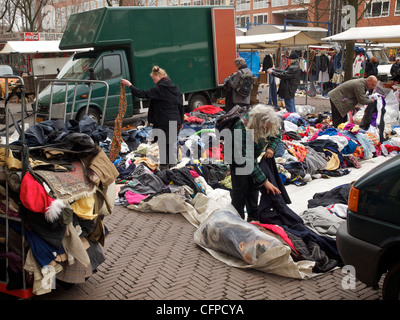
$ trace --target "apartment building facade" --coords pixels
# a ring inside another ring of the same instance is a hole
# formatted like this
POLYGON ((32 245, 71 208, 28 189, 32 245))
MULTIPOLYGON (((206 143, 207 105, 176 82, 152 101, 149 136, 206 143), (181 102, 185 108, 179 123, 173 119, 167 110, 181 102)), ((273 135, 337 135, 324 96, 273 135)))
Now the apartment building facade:
MULTIPOLYGON (((45 6, 44 11, 47 15, 43 31, 54 32, 63 32, 70 15, 79 12, 100 8, 111 5, 116 6, 188 6, 217 5, 234 5, 236 10, 236 27, 249 28, 255 24, 261 24, 284 25, 285 21, 288 25, 301 26, 316 26, 326 28, 330 27, 332 34, 341 32, 341 11, 344 1, 340 0, 115 0, 111 1, 103 0, 53 0, 52 5, 45 6)), ((362 18, 357 22, 357 26, 400 25, 400 0, 372 0, 365 1, 359 5, 357 16, 362 18)))

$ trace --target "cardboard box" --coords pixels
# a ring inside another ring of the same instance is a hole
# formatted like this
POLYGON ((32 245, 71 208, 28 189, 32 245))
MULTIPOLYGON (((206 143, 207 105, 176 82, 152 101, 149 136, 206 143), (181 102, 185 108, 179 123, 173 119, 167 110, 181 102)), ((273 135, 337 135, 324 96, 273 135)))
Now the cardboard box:
POLYGON ((264 84, 268 83, 268 73, 262 72, 258 72, 259 74, 259 83, 261 84, 266 83, 264 84))

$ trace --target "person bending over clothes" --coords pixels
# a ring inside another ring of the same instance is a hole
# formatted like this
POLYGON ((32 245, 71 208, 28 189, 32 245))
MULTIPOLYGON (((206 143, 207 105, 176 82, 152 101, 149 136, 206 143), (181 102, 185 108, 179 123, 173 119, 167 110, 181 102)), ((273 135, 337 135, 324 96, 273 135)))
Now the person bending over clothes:
POLYGON ((373 91, 378 83, 378 80, 376 76, 370 76, 367 78, 363 78, 350 80, 346 81, 338 86, 334 89, 329 92, 330 101, 332 114, 332 121, 334 127, 338 127, 341 123, 347 122, 347 114, 351 111, 357 108, 357 104, 368 105, 374 102, 374 98, 369 98, 368 91, 373 91))

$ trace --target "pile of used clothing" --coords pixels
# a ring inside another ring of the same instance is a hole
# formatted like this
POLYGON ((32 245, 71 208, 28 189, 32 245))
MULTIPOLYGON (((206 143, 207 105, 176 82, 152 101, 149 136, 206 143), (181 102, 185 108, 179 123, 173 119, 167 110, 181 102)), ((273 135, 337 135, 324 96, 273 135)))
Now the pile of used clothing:
MULTIPOLYGON (((51 292, 56 286, 52 279, 63 285, 71 285, 84 282, 105 260, 102 248, 105 244, 105 239, 108 233, 104 218, 113 212, 116 191, 115 180, 119 173, 99 144, 107 138, 106 130, 88 117, 84 117, 80 122, 72 121, 65 123, 61 120, 48 120, 32 126, 25 131, 25 142, 30 149, 25 155, 15 149, 1 152, 8 188, 7 194, 11 200, 8 212, 3 201, 1 212, 23 220, 27 242, 21 247, 22 232, 21 223, 16 220, 9 221, 11 236, 8 240, 8 250, 1 244, 1 277, 6 274, 5 258, 9 259, 8 275, 11 280, 7 285, 7 290, 22 289, 22 272, 27 274, 27 285, 32 289, 32 293, 38 295, 51 292), (22 256, 26 257, 22 264, 22 256)), ((0 223, 1 238, 6 236, 6 224, 0 223)), ((22 145, 21 137, 9 145, 22 145)), ((6 196, 5 181, 2 181, 2 194, 6 196)))
MULTIPOLYGON (((287 205, 291 201, 282 196, 269 197, 261 193, 259 219, 258 223, 251 223, 259 230, 275 237, 279 243, 260 234, 244 220, 238 220, 234 209, 230 205, 230 191, 231 187, 229 166, 224 161, 223 144, 215 130, 216 119, 225 112, 217 107, 206 106, 186 115, 184 127, 179 134, 177 143, 178 163, 175 168, 159 171, 158 166, 158 145, 142 140, 136 149, 121 155, 121 159, 116 165, 120 175, 117 180, 120 186, 116 203, 131 209, 146 212, 180 213, 198 228, 195 238, 196 243, 208 250, 213 256, 232 265, 245 268, 249 267, 290 277, 304 278, 316 273, 325 272, 342 264, 337 250, 335 236, 337 228, 344 220, 342 203, 330 203, 328 207, 315 206, 302 213, 294 213, 287 205), (275 264, 268 258, 275 250, 283 250, 278 255, 285 263, 275 264), (249 240, 246 228, 250 228, 258 235, 249 240), (209 240, 219 237, 227 242, 209 240), (243 237, 237 232, 232 229, 243 230, 243 237), (223 211, 214 216, 215 210, 223 211), (230 237, 234 232, 238 239, 230 237)), ((280 113, 282 121, 282 140, 277 149, 272 169, 270 164, 261 166, 270 180, 273 175, 281 185, 294 184, 300 186, 314 179, 342 176, 361 166, 363 160, 382 155, 391 155, 398 153, 397 144, 400 138, 394 124, 382 135, 377 134, 376 123, 370 123, 368 128, 355 121, 343 124, 337 128, 332 128, 330 114, 303 113, 287 113, 283 109, 280 113)), ((146 127, 141 127, 136 130, 143 132, 146 127)))

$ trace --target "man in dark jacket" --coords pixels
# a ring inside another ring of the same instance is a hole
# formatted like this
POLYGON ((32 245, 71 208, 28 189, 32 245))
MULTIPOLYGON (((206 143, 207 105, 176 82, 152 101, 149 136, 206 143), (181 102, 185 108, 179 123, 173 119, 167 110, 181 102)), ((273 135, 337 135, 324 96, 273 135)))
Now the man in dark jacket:
POLYGON ((391 80, 396 81, 400 81, 400 76, 398 70, 399 72, 400 66, 400 57, 396 57, 396 59, 395 63, 391 66, 390 73, 392 77, 391 80))
POLYGON ((171 165, 176 164, 176 150, 173 152, 174 158, 170 158, 170 149, 177 140, 177 133, 182 128, 184 120, 184 115, 182 95, 179 89, 168 77, 164 69, 154 65, 151 75, 156 86, 146 90, 138 89, 127 80, 125 79, 121 79, 121 83, 129 87, 133 95, 140 98, 150 99, 150 102, 148 114, 148 122, 153 124, 153 129, 159 129, 163 131, 165 135, 165 144, 158 142, 159 146, 161 169, 167 169, 171 165), (169 135, 174 132, 173 136, 169 135))
POLYGON ((267 72, 272 75, 281 79, 280 84, 278 91, 278 95, 285 101, 286 110, 291 113, 296 112, 295 103, 295 94, 300 83, 300 69, 298 60, 299 56, 294 52, 292 52, 289 57, 290 61, 290 65, 284 70, 274 68, 269 69, 267 72))

